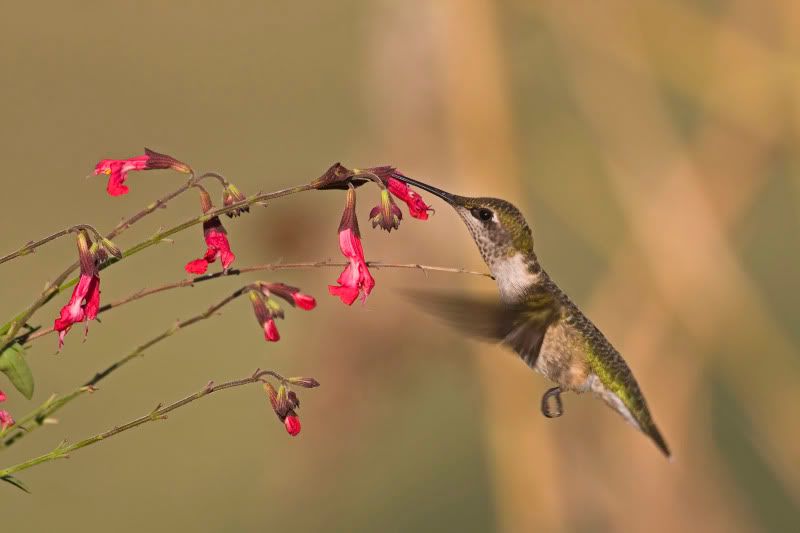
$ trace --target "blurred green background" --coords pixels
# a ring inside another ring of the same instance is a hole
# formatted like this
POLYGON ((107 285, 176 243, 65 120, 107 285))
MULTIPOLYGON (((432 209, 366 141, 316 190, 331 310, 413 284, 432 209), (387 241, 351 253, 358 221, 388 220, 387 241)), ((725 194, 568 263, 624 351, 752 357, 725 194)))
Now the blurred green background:
MULTIPOLYGON (((57 415, 58 421, 0 453, 5 466, 112 427, 215 381, 244 377, 258 367, 318 378, 323 387, 301 394, 303 434, 288 438, 257 386, 225 392, 175 412, 166 423, 152 424, 21 474, 33 495, 2 486, 2 528, 11 531, 368 531, 789 531, 800 517, 800 362, 798 169, 800 6, 790 0, 762 3, 745 0, 558 2, 466 0, 217 3, 189 2, 9 4, 0 20, 4 252, 75 222, 106 228, 179 184, 184 177, 167 172, 133 173, 127 197, 107 198, 104 178, 83 179, 100 158, 136 156, 145 145, 189 162, 195 169, 221 171, 247 194, 312 180, 336 160, 352 166, 395 164, 408 174, 462 194, 512 197, 529 217, 542 263, 626 356, 676 457, 671 464, 615 414, 589 397, 566 397, 566 417, 546 421, 537 408, 546 382, 500 349, 465 341, 408 305, 397 288, 437 286, 491 292, 492 282, 457 275, 395 270, 374 271, 378 285, 366 305, 346 308, 325 292, 339 270, 291 271, 224 279, 152 297, 104 315, 83 344, 77 327, 59 356, 52 335, 35 342, 27 356, 38 380, 32 403, 5 386, 8 408, 19 417, 55 392, 64 393, 176 320, 196 314, 249 279, 285 281, 316 295, 321 305, 312 313, 289 310, 277 345, 265 344, 245 299, 231 305, 219 316, 163 342, 57 415)), ((343 194, 314 192, 274 202, 226 224, 239 265, 338 258, 336 234, 343 194)), ((485 269, 461 222, 442 204, 428 223, 408 218, 391 236, 368 229, 366 215, 378 193, 364 187, 359 202, 366 253, 372 259, 485 269)), ((204 250, 200 230, 194 228, 103 273, 103 300, 112 301, 140 288, 183 279, 182 266, 204 250)), ((74 245, 65 239, 3 266, 3 312, 10 318, 74 257, 74 245)), ((187 194, 118 239, 123 248, 199 212, 197 198, 187 194)), ((50 324, 67 294, 40 311, 32 323, 50 324)))

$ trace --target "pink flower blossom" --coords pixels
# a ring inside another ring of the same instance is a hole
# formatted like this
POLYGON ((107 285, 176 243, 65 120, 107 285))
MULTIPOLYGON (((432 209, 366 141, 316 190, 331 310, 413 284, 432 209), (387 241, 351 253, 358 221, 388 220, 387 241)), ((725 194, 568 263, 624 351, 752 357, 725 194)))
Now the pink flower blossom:
POLYGON ((375 286, 375 282, 368 269, 359 237, 353 229, 345 229, 339 232, 339 243, 341 252, 350 262, 337 279, 338 286, 332 285, 328 286, 330 295, 339 296, 342 302, 351 306, 361 293, 362 302, 365 302, 368 295, 375 286))
POLYGON ((338 285, 329 285, 329 294, 340 297, 340 300, 347 305, 351 305, 361 293, 362 302, 365 302, 367 297, 376 284, 369 271, 364 257, 355 210, 356 199, 355 190, 351 185, 348 190, 345 207, 339 227, 339 244, 341 252, 350 262, 345 268, 337 280, 338 285))
POLYGON ((265 339, 270 342, 276 342, 280 340, 280 336, 274 318, 270 317, 265 321, 264 325, 265 339))
POLYGON ((59 350, 63 347, 65 335, 68 333, 73 324, 84 321, 95 320, 99 307, 100 287, 100 279, 98 275, 92 275, 82 274, 72 294, 69 303, 62 307, 59 317, 55 320, 53 328, 59 333, 59 350))
POLYGON ((104 159, 97 163, 94 171, 95 175, 104 174, 108 175, 107 191, 109 195, 114 196, 124 195, 129 192, 129 187, 124 184, 128 171, 139 170, 162 169, 170 168, 183 173, 191 173, 191 167, 167 155, 158 153, 145 148, 145 155, 137 156, 131 158, 118 160, 114 159, 104 159))
POLYGON ((431 209, 423 200, 421 196, 410 188, 408 185, 390 176, 387 181, 387 186, 390 192, 398 198, 406 203, 408 207, 410 215, 415 218, 422 220, 428 220, 428 213, 431 209))
POLYGON ((305 294, 298 291, 292 294, 292 297, 296 305, 302 309, 307 310, 313 310, 316 306, 316 301, 314 297, 310 295, 305 294))
MULTIPOLYGON (((0 429, 5 430, 14 424, 14 420, 12 416, 8 411, 4 410, 0 410, 0 429)), ((6 400, 6 396, 4 392, 0 390, 0 402, 4 402, 6 400)), ((299 432, 299 421, 297 431, 299 432)), ((288 431, 288 425, 287 428, 288 431)))
POLYGON ((200 275, 205 273, 209 264, 213 263, 219 258, 223 268, 226 271, 235 259, 235 255, 232 253, 225 229, 222 225, 219 217, 214 217, 203 223, 204 235, 204 239, 208 249, 202 258, 191 261, 185 265, 185 269, 188 273, 200 275))

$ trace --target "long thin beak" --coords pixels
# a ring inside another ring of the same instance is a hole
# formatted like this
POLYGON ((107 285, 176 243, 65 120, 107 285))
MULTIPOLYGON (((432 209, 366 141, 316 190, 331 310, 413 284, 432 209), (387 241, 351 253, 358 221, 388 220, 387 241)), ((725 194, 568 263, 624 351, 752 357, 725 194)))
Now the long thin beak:
POLYGON ((450 193, 413 179, 401 174, 397 173, 391 176, 409 185, 411 185, 421 189, 437 196, 448 203, 454 205, 457 203, 456 196, 450 193))

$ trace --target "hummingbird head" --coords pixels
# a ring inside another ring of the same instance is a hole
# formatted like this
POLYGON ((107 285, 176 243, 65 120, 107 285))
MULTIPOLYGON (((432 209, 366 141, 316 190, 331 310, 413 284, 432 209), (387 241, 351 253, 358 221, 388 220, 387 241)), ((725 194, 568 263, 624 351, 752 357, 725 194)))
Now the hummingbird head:
POLYGON ((502 199, 482 197, 467 197, 455 195, 409 178, 402 176, 400 180, 431 193, 442 199, 453 207, 465 223, 478 247, 483 258, 496 277, 501 276, 510 262, 528 263, 534 258, 532 233, 524 217, 514 205, 502 199))

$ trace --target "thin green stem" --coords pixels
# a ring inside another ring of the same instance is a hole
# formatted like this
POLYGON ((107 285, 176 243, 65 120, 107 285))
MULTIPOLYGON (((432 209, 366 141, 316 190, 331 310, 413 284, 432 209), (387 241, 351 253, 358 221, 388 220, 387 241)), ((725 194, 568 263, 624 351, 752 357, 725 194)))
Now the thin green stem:
MULTIPOLYGON (((147 414, 106 431, 72 444, 63 442, 50 452, 4 469, 0 470, 0 478, 56 459, 68 457, 68 454, 147 423, 165 419, 166 414, 217 391, 226 389, 235 388, 250 384, 263 382, 267 375, 279 375, 271 371, 259 371, 248 377, 215 385, 211 381, 201 390, 166 406, 159 405, 147 414)), ((286 379, 279 377, 283 382, 286 379)))
POLYGON ((22 418, 17 423, 6 430, 15 432, 3 440, 4 431, 0 431, 0 445, 4 448, 9 446, 45 423, 48 418, 66 405, 85 393, 94 391, 98 383, 112 373, 136 358, 144 355, 145 351, 160 342, 170 337, 179 331, 199 322, 212 317, 222 308, 246 292, 250 286, 246 286, 239 289, 208 308, 204 312, 174 324, 165 331, 142 344, 103 370, 97 372, 82 386, 63 396, 53 396, 45 403, 22 418), (32 423, 36 424, 28 426, 32 423))
POLYGON ((15 251, 0 258, 0 265, 15 258, 33 253, 39 247, 47 243, 69 234, 84 230, 91 232, 97 240, 102 239, 102 235, 92 226, 87 224, 77 224, 61 230, 39 240, 30 242, 15 251))

